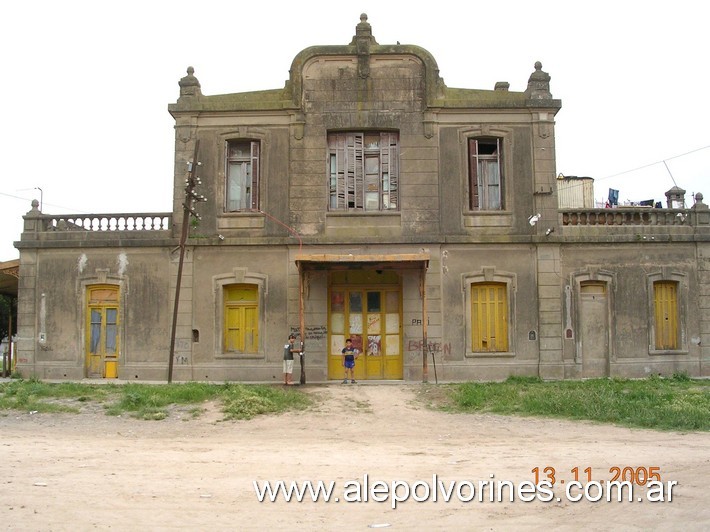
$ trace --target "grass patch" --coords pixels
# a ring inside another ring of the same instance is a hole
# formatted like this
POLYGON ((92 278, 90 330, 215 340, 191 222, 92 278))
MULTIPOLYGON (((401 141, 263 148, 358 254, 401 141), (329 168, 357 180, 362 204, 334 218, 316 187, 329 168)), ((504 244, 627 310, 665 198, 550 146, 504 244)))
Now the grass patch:
POLYGON ((105 393, 99 390, 94 390, 87 386, 74 383, 48 384, 36 379, 26 380, 14 380, 0 385, 0 410, 25 410, 33 413, 38 412, 44 413, 51 412, 68 412, 75 413, 79 412, 79 408, 61 399, 72 399, 79 402, 84 402, 105 397, 105 393))
POLYGON ((250 419, 259 414, 278 413, 293 409, 302 410, 311 405, 312 401, 307 395, 290 387, 285 388, 260 385, 228 384, 225 387, 223 412, 227 419, 250 419))
POLYGON ((169 408, 175 405, 192 405, 219 398, 221 386, 211 384, 195 383, 152 385, 128 383, 124 385, 118 385, 119 395, 118 400, 107 406, 106 410, 108 415, 120 415, 126 412, 137 418, 152 420, 158 420, 167 418, 169 408))
POLYGON ((312 401, 309 396, 298 390, 262 385, 188 383, 157 385, 130 383, 123 385, 110 384, 48 383, 33 379, 0 383, 0 410, 16 410, 32 412, 61 412, 80 413, 82 404, 92 402, 103 406, 107 414, 116 416, 127 414, 140 419, 151 420, 161 420, 169 417, 171 409, 182 406, 190 417, 196 418, 205 411, 203 406, 206 401, 220 402, 226 419, 250 419, 256 415, 308 408, 312 401))
POLYGON ((594 379, 582 381, 564 381, 544 382, 539 379, 513 377, 501 383, 467 383, 447 385, 443 400, 437 401, 439 407, 446 410, 462 412, 485 412, 509 415, 523 415, 597 421, 632 427, 650 428, 663 430, 710 431, 710 380, 695 380, 683 375, 676 375, 671 378, 653 377, 639 380, 617 379, 594 379))

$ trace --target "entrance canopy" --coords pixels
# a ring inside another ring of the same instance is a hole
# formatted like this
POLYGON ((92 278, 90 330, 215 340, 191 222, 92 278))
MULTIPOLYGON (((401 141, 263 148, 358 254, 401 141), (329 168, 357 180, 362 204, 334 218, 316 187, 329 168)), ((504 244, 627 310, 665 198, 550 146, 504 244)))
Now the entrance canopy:
POLYGON ((349 254, 304 254, 296 255, 295 261, 300 271, 311 270, 367 269, 418 269, 423 271, 427 270, 430 257, 429 253, 413 253, 411 254, 367 254, 363 255, 349 254))
MULTIPOLYGON (((423 382, 428 382, 428 368, 427 355, 429 350, 428 346, 427 329, 428 318, 427 311, 426 284, 425 279, 430 257, 429 253, 413 253, 409 254, 297 254, 295 260, 299 273, 299 307, 301 339, 304 339, 305 325, 305 309, 304 277, 307 271, 322 270, 330 271, 337 270, 418 270, 420 283, 419 289, 422 302, 422 353, 422 376, 423 382)), ((303 365, 303 357, 301 357, 301 383, 305 385, 305 373, 303 365)))
POLYGON ((1 294, 13 297, 17 297, 18 293, 19 273, 19 259, 5 262, 0 262, 0 294, 1 294))

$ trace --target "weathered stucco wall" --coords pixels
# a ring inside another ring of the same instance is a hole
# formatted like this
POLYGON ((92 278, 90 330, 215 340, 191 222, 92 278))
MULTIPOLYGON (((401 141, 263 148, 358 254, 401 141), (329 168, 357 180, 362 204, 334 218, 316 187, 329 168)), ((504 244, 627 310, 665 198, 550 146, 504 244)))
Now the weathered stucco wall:
MULTIPOLYGON (((142 369, 159 367, 161 378, 167 361, 170 334, 169 291, 169 262, 167 249, 118 249, 93 248, 70 250, 45 250, 37 254, 24 254, 24 269, 37 273, 26 277, 28 285, 22 296, 23 318, 19 333, 27 343, 18 357, 21 367, 25 367, 44 378, 84 378, 86 365, 85 348, 87 323, 86 302, 86 287, 98 285, 110 285, 118 287, 120 296, 119 331, 120 368, 118 377, 143 379, 150 378, 142 369)), ((153 368, 150 376, 157 376, 153 368)))
MULTIPOLYGON (((298 258, 303 252, 357 257, 417 254, 429 257, 424 291, 418 270, 401 270, 403 380, 422 380, 424 354, 428 359, 430 380, 503 379, 511 375, 535 375, 548 378, 686 373, 710 377, 710 214, 700 195, 693 209, 598 212, 558 212, 555 161, 555 117, 562 104, 550 94, 550 77, 537 62, 524 91, 510 91, 506 82, 490 90, 448 88, 430 52, 412 45, 377 44, 365 15, 350 44, 307 48, 296 55, 283 89, 205 96, 191 67, 180 81, 180 98, 168 108, 175 120, 175 162, 172 213, 153 213, 157 226, 118 229, 110 224, 138 216, 107 215, 104 226, 92 227, 94 216, 53 216, 39 212, 37 202, 25 217, 20 252, 18 371, 45 378, 83 378, 86 374, 86 288, 97 283, 120 287, 120 355, 118 377, 129 380, 164 380, 167 376, 187 167, 199 140, 199 192, 209 200, 195 206, 202 220, 190 224, 177 318, 174 364, 174 380, 281 381, 283 343, 288 333, 300 327, 298 258), (399 208, 379 211, 330 210, 327 165, 329 132, 398 132, 399 208), (233 282, 259 286, 259 345, 255 353, 223 353, 222 287, 233 282), (504 284, 507 296, 508 351, 477 352, 471 348, 471 286, 475 282, 504 284), (260 142, 259 205, 241 212, 225 212, 225 149, 230 139, 260 142), (471 210, 469 203, 469 140, 473 138, 500 139, 502 148, 503 209, 471 210), (672 352, 657 351, 653 343, 652 289, 654 280, 678 281, 681 346, 672 352), (427 299, 427 340, 424 344, 423 291, 427 299), (600 291, 581 295, 583 285, 600 291)), ((307 379, 319 381, 328 379, 328 277, 344 265, 325 263, 304 275, 307 379)))
MULTIPOLYGON (((696 255, 697 247, 693 244, 638 244, 585 245, 581 244, 561 246, 562 284, 575 290, 575 276, 609 281, 609 293, 613 332, 610 348, 612 374, 627 377, 642 377, 650 374, 684 372, 698 375, 701 364, 701 322, 704 312, 699 305, 698 265, 696 255), (653 309, 651 304, 653 300, 652 281, 671 278, 679 281, 679 306, 681 322, 681 346, 677 354, 655 352, 652 335, 653 309)), ((577 347, 575 338, 565 339, 565 350, 568 360, 573 360, 577 347)), ((572 307, 566 310, 573 324, 578 311, 576 299, 571 299, 572 307)), ((568 363, 568 375, 579 376, 579 369, 568 363)))

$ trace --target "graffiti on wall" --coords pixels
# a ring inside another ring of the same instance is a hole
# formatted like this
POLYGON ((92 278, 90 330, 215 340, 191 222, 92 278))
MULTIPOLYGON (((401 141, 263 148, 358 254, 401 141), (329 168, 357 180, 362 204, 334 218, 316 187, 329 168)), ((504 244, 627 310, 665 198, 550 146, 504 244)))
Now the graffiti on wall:
MULTIPOLYGON (((327 334, 327 330, 326 326, 311 326, 305 328, 305 340, 314 340, 319 341, 325 339, 327 334)), ((290 332, 297 335, 300 333, 300 328, 296 327, 291 327, 290 332)))
MULTIPOLYGON (((433 342, 428 342, 428 351, 437 354, 449 355, 451 352, 451 343, 433 342)), ((407 343, 407 351, 410 353, 415 352, 419 353, 423 352, 424 344, 423 340, 409 340, 407 343)))

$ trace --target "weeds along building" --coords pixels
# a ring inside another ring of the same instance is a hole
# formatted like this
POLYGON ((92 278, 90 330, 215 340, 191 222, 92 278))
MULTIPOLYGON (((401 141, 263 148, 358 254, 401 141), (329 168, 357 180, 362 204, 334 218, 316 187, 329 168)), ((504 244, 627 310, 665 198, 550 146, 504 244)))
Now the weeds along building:
POLYGON ((550 77, 537 62, 521 92, 500 81, 490 90, 447 88, 430 53, 416 45, 378 44, 364 14, 349 44, 309 47, 296 55, 283 89, 205 96, 192 67, 179 82, 179 98, 168 108, 175 120, 174 212, 68 215, 57 216, 40 212, 36 201, 26 216, 20 242, 18 372, 51 379, 110 378, 141 380, 281 381, 283 344, 291 331, 303 334, 308 382, 342 379, 341 349, 348 337, 362 353, 356 365, 356 379, 413 381, 500 379, 515 374, 555 379, 606 376, 639 377, 654 373, 710 376, 710 212, 698 193, 691 208, 559 208, 556 184, 554 121, 562 103, 550 93, 550 77), (180 246, 187 189, 209 200, 186 203, 201 219, 189 215, 185 247, 180 246), (196 152, 200 165, 189 166, 196 152))

